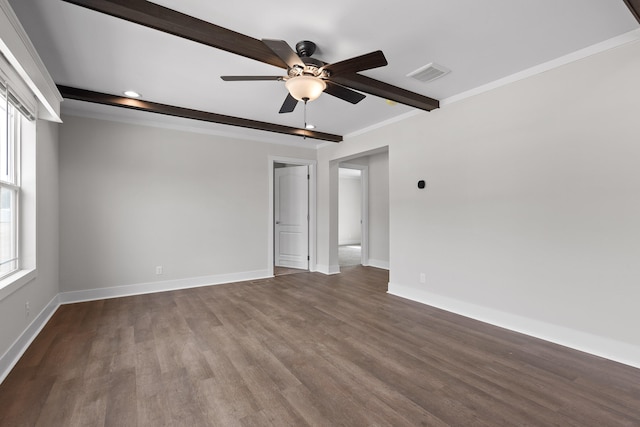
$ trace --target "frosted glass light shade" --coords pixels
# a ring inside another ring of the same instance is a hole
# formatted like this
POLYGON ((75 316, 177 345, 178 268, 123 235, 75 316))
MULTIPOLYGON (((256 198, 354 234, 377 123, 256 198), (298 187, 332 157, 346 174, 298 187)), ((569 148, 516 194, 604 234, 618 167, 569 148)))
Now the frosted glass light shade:
POLYGON ((285 85, 290 94, 298 101, 303 101, 306 97, 309 102, 317 99, 326 87, 326 83, 321 79, 316 77, 303 75, 299 76, 293 77, 285 81, 285 85))

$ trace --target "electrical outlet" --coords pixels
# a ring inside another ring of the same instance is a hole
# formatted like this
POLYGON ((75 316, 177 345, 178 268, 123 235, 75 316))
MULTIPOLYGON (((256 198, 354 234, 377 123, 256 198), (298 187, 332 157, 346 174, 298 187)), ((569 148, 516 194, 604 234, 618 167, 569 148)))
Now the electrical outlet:
POLYGON ((156 275, 162 275, 163 273, 163 267, 161 266, 156 266, 156 267, 155 271, 156 275))
POLYGON ((425 284, 426 282, 426 274, 424 273, 420 273, 419 278, 420 283, 425 284))
POLYGON ((29 301, 26 301, 25 306, 25 316, 28 317, 29 317, 30 311, 30 305, 29 301))

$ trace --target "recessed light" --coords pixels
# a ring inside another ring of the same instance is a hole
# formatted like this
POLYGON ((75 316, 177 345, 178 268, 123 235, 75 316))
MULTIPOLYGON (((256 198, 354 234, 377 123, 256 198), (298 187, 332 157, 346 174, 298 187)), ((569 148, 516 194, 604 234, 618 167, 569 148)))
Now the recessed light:
POLYGON ((138 93, 134 91, 129 90, 124 92, 124 95, 131 98, 139 98, 141 95, 138 93))
POLYGON ((306 129, 313 130, 311 129, 315 129, 315 125, 311 124, 306 124, 306 129))

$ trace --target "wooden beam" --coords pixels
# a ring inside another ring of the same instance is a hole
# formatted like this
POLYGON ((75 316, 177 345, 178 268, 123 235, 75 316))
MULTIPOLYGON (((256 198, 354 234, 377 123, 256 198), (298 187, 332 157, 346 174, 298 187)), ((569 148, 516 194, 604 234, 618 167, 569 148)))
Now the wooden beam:
POLYGON ((58 85, 58 89, 65 99, 71 99, 100 104, 125 108, 154 113, 203 121, 253 129, 277 133, 333 142, 342 142, 342 136, 259 121, 224 115, 147 101, 140 100, 81 89, 66 86, 58 85))
POLYGON ((631 12, 639 23, 640 23, 640 0, 624 0, 631 12))
MULTIPOLYGON (((197 42, 232 53, 282 68, 287 70, 287 65, 270 49, 262 41, 156 4, 145 0, 62 0, 67 2, 177 36, 197 42)), ((332 80, 356 90, 417 108, 429 111, 439 107, 439 101, 356 73, 340 75, 332 80)))

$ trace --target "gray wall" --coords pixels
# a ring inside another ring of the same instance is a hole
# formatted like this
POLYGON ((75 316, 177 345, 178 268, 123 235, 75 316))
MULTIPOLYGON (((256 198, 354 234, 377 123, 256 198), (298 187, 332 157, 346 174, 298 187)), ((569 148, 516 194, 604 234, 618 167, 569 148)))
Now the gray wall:
MULTIPOLYGON (((389 159, 387 150, 373 154, 349 159, 343 164, 356 164, 368 167, 368 201, 369 221, 368 265, 388 269, 389 265, 389 159)), ((348 238, 343 235, 343 226, 345 213, 343 212, 342 205, 346 196, 343 187, 350 188, 350 183, 342 183, 347 180, 339 178, 340 189, 339 194, 339 212, 338 225, 339 231, 338 244, 348 244, 348 238)), ((360 215, 351 221, 356 221, 359 228, 360 215)), ((360 212, 359 206, 356 211, 360 212)))
MULTIPOLYGON (((633 43, 446 107, 436 114, 403 123, 404 138, 391 148, 392 259, 391 282, 430 299, 438 296, 640 346, 640 311, 636 305, 640 298, 640 225, 638 117, 640 110, 640 43, 633 43), (419 179, 427 180, 427 191, 417 189, 415 183, 419 179), (426 272, 427 284, 419 283, 419 273, 426 272)), ((384 130, 393 135, 398 126, 384 130)))
POLYGON ((60 162, 61 208, 60 282, 62 291, 76 291, 244 272, 265 271, 268 267, 268 155, 314 159, 317 151, 293 147, 93 119, 65 116, 61 134, 60 162), (155 266, 163 266, 163 275, 156 275, 155 266))
POLYGON ((335 216, 331 191, 334 179, 333 161, 389 145, 390 199, 390 292, 638 366, 640 366, 640 310, 636 307, 640 297, 640 226, 640 186, 638 128, 640 105, 640 43, 634 42, 502 87, 349 139, 347 145, 322 148, 319 153, 319 197, 328 204, 319 208, 319 259, 331 264, 335 216), (416 181, 426 179, 428 188, 419 191, 416 181), (419 282, 421 272, 426 274, 426 283, 419 282))
POLYGON ((54 123, 45 121, 38 121, 36 129, 37 134, 36 151, 37 164, 36 175, 36 203, 37 207, 36 216, 36 255, 37 277, 10 295, 0 301, 0 355, 3 355, 58 293, 58 206, 58 125, 54 123), (25 304, 28 300, 30 307, 30 315, 26 315, 25 304))
POLYGON ((361 244, 361 221, 362 199, 362 190, 361 177, 357 176, 342 176, 339 181, 339 234, 338 241, 339 245, 356 244, 361 244))
POLYGON ((389 268, 389 157, 388 152, 385 152, 369 156, 369 263, 374 266, 385 268, 389 268))

